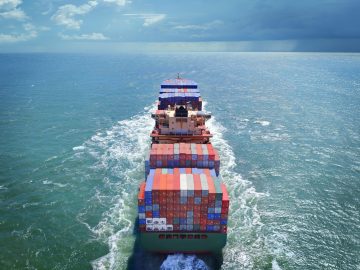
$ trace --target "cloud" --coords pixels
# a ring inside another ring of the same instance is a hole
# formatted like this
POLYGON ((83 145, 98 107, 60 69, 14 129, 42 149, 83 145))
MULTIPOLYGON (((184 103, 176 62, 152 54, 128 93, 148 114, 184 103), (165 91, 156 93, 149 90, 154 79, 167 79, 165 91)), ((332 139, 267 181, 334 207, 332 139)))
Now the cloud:
POLYGON ((4 18, 5 19, 13 19, 22 21, 28 18, 23 10, 17 7, 22 4, 22 0, 0 0, 0 17, 4 18))
POLYGON ((61 25, 63 25, 68 28, 73 29, 80 29, 80 27, 83 21, 79 19, 75 19, 74 16, 79 15, 83 15, 88 13, 92 10, 98 5, 98 1, 89 1, 88 3, 78 6, 76 6, 72 4, 67 4, 59 7, 55 14, 51 17, 52 20, 56 22, 56 24, 61 25))
POLYGON ((0 0, 0 9, 13 9, 15 8, 22 3, 22 0, 0 0))
POLYGON ((23 24, 23 28, 25 31, 25 33, 17 34, 4 34, 0 33, 0 43, 11 43, 27 41, 35 38, 38 36, 38 32, 35 26, 29 23, 25 23, 27 24, 23 24))
POLYGON ((219 26, 224 24, 223 21, 219 20, 214 20, 214 21, 207 23, 203 24, 199 24, 195 25, 196 24, 186 25, 178 25, 172 28, 182 30, 199 30, 203 31, 215 28, 219 26))
POLYGON ((113 3, 118 5, 119 6, 124 6, 128 3, 130 3, 130 1, 124 0, 103 0, 103 2, 108 3, 113 3))
POLYGON ((123 14, 126 16, 131 16, 143 19, 144 21, 143 26, 147 27, 157 23, 165 19, 166 18, 166 14, 150 14, 140 13, 138 14, 123 14))
POLYGON ((60 33, 59 36, 64 40, 108 40, 109 38, 105 36, 101 33, 82 34, 80 35, 68 35, 60 33))
POLYGON ((84 15, 88 13, 101 3, 106 3, 115 4, 119 6, 124 6, 129 2, 126 0, 91 0, 86 3, 79 6, 76 6, 72 4, 67 4, 59 7, 55 14, 51 18, 56 24, 65 26, 70 29, 80 29, 81 25, 84 22, 80 19, 76 19, 75 16, 80 15, 84 15))

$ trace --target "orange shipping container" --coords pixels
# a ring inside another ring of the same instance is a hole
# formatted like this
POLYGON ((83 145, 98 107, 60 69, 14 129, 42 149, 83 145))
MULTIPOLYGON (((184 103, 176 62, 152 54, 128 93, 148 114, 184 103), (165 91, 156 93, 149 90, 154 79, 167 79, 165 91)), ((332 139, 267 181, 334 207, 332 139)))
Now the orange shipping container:
POLYGON ((160 196, 164 198, 165 198, 166 194, 166 179, 167 175, 166 174, 162 174, 161 176, 160 174, 160 196))
MULTIPOLYGON (((208 175, 206 175, 207 183, 208 183, 209 193, 209 204, 210 202, 215 200, 215 188, 212 177, 208 175)), ((208 169, 207 171, 209 171, 208 169)))
POLYGON ((160 188, 160 177, 161 175, 155 173, 154 178, 152 190, 154 196, 159 196, 160 188))
POLYGON ((173 198, 174 194, 174 182, 173 184, 174 176, 171 174, 167 174, 166 177, 166 191, 169 197, 173 198))
POLYGON ((228 207, 229 205, 229 198, 228 193, 226 187, 223 183, 221 183, 221 187, 223 195, 222 204, 223 207, 228 207))
POLYGON ((140 189, 138 195, 138 204, 141 205, 144 203, 145 193, 145 187, 146 183, 144 182, 142 182, 140 186, 140 189))
POLYGON ((194 184, 194 196, 197 197, 201 197, 202 193, 201 184, 200 175, 198 174, 193 174, 194 184))

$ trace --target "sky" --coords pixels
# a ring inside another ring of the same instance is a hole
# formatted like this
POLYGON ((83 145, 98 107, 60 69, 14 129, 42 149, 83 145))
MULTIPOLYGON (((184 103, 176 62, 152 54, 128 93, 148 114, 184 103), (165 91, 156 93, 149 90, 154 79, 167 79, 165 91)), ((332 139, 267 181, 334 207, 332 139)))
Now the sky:
POLYGON ((0 52, 76 52, 80 51, 105 52, 120 50, 152 50, 211 51, 360 51, 360 0, 221 0, 180 0, 62 0, 0 0, 0 52))

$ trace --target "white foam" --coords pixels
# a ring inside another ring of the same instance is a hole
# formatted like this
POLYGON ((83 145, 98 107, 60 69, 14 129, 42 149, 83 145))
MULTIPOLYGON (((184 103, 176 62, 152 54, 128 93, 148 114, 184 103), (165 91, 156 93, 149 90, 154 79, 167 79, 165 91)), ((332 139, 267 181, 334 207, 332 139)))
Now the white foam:
POLYGON ((282 269, 278 264, 275 258, 274 260, 273 258, 272 263, 272 270, 282 270, 282 269))
POLYGON ((56 154, 55 156, 50 157, 44 161, 47 162, 57 158, 56 154))
POLYGON ((48 180, 44 180, 43 183, 45 185, 52 185, 57 186, 62 188, 67 186, 70 184, 65 184, 54 182, 48 180))
POLYGON ((269 126, 270 124, 270 122, 265 120, 258 120, 253 122, 256 124, 260 124, 262 126, 269 126))
POLYGON ((82 144, 81 146, 77 146, 73 147, 73 151, 81 151, 85 149, 85 148, 82 144))
MULTIPOLYGON (((268 195, 266 194, 257 192, 251 182, 244 179, 235 170, 237 164, 235 155, 230 145, 224 137, 227 129, 216 120, 214 116, 206 123, 213 136, 212 143, 219 153, 220 157, 220 172, 229 192, 230 200, 230 206, 228 230, 228 240, 223 253, 223 260, 222 269, 227 269, 252 268, 259 244, 257 242, 263 240, 259 237, 252 246, 245 246, 242 239, 247 238, 246 235, 250 235, 254 233, 259 235, 263 224, 261 223, 260 214, 257 208, 257 201, 261 198, 268 195)), ((205 102, 204 107, 207 106, 205 102)))
MULTIPOLYGON (((120 121, 107 131, 98 132, 82 145, 85 151, 97 160, 93 168, 110 172, 119 179, 116 183, 104 176, 103 185, 108 185, 118 193, 112 200, 110 209, 103 213, 101 221, 94 227, 87 223, 80 213, 77 219, 96 235, 97 239, 106 242, 109 247, 109 253, 93 261, 91 266, 95 269, 116 269, 125 267, 135 240, 132 232, 136 215, 134 198, 139 182, 143 179, 144 163, 144 157, 150 145, 150 139, 149 135, 153 127, 154 123, 150 116, 150 112, 155 109, 155 105, 144 108, 144 112, 126 120, 120 121)), ((230 194, 230 213, 228 233, 229 239, 224 251, 223 269, 236 269, 240 266, 252 268, 253 264, 254 252, 261 239, 255 241, 253 249, 241 243, 245 233, 250 234, 259 234, 262 226, 257 208, 257 200, 266 195, 257 192, 250 182, 245 180, 235 171, 236 165, 236 158, 230 145, 223 136, 227 129, 213 118, 206 123, 214 135, 212 142, 219 152, 221 160, 221 174, 230 194)), ((170 267, 178 265, 179 260, 191 261, 198 260, 196 256, 188 257, 180 254, 168 256, 162 267, 170 267)), ((165 269, 178 269, 176 268, 161 268, 165 269)), ((95 196, 101 196, 98 192, 95 196)))
POLYGON ((205 263, 205 262, 193 255, 173 254, 175 255, 169 255, 162 264, 160 268, 160 270, 191 270, 195 269, 200 270, 205 270, 209 269, 205 263))
MULTIPOLYGON (((107 242, 109 249, 109 253, 93 261, 91 266, 95 269, 116 269, 121 268, 126 264, 134 243, 133 229, 136 211, 134 211, 137 205, 132 205, 134 200, 134 196, 138 188, 139 183, 143 180, 144 164, 144 157, 150 145, 150 133, 154 124, 151 118, 151 111, 156 109, 153 105, 145 108, 143 112, 128 119, 117 122, 113 127, 108 130, 98 132, 82 145, 76 147, 76 150, 81 149, 84 154, 88 154, 95 159, 93 169, 107 172, 111 174, 111 179, 107 176, 102 179, 102 185, 112 190, 116 191, 116 195, 109 199, 106 204, 110 205, 109 209, 103 213, 102 218, 95 226, 87 223, 85 217, 86 213, 80 213, 77 217, 78 221, 91 230, 99 241, 107 242), (118 181, 113 181, 115 177, 118 181)), ((94 198, 102 202, 108 194, 101 194, 101 190, 97 190, 94 198)))

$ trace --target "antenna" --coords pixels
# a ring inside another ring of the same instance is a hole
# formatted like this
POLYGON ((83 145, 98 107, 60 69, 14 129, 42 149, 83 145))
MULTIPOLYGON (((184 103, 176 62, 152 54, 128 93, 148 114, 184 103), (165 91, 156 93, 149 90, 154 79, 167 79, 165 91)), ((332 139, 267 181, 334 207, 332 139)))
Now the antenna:
POLYGON ((180 79, 180 73, 177 73, 177 79, 180 79))

